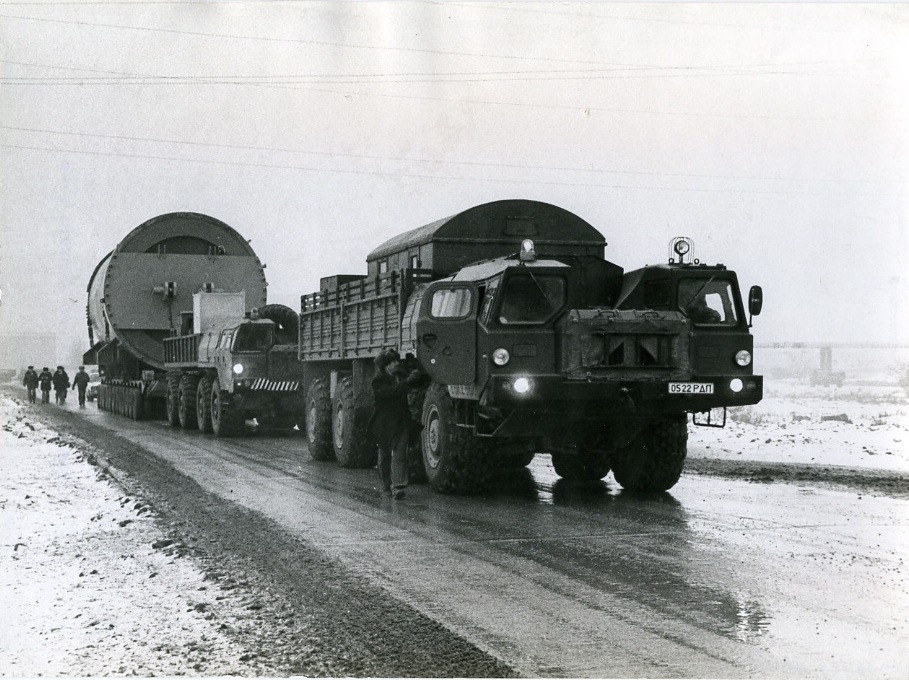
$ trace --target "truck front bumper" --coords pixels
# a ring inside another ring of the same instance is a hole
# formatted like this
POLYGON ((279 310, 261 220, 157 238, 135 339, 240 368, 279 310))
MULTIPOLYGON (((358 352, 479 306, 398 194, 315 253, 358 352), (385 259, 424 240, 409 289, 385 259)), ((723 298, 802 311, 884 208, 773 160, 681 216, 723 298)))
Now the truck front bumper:
POLYGON ((498 408, 529 408, 541 413, 554 408, 558 411, 576 407, 579 402, 601 402, 605 409, 610 401, 626 403, 631 400, 637 408, 649 411, 677 412, 681 411, 694 412, 706 411, 712 408, 757 404, 763 397, 763 376, 746 375, 738 376, 694 376, 688 381, 594 380, 588 381, 568 380, 559 375, 539 375, 535 376, 491 376, 480 395, 480 405, 498 408), (518 382, 521 377, 526 381, 526 391, 520 391, 525 385, 518 382))

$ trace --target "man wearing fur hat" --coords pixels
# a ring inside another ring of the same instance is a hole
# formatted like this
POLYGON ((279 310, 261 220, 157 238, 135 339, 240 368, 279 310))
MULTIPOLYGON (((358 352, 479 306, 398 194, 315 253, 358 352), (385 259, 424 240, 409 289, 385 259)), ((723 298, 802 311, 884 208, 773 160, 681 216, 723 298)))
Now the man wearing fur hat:
POLYGON ((417 369, 408 376, 404 376, 400 355, 393 349, 385 349, 375 359, 376 375, 371 382, 376 405, 368 427, 379 448, 378 467, 384 491, 397 500, 403 498, 408 484, 408 442, 413 424, 407 399, 408 390, 419 385, 425 377, 417 369))

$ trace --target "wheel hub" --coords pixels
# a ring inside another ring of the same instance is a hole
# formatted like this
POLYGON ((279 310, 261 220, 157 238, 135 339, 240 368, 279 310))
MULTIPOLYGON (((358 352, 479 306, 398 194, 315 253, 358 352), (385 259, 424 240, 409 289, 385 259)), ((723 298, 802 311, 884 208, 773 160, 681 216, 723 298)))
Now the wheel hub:
POLYGON ((342 449, 344 444, 344 421, 343 406, 339 404, 336 411, 334 433, 334 442, 337 450, 342 449))
POLYGON ((433 409, 430 414, 429 423, 427 430, 428 447, 425 451, 427 462, 432 468, 437 468, 440 462, 440 455, 441 435, 442 437, 440 420, 437 412, 433 409))

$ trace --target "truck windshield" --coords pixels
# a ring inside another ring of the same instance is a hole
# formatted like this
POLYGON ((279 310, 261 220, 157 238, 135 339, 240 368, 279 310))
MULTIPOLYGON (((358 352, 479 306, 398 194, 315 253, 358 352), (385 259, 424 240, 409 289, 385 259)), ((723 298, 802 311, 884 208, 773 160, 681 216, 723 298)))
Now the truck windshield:
POLYGON ((271 347, 273 343, 273 324, 243 324, 237 330, 234 345, 234 351, 245 352, 265 351, 271 347))
POLYGON ((566 282, 563 277, 552 274, 537 274, 530 271, 512 276, 506 281, 499 312, 499 322, 505 324, 543 323, 565 305, 566 298, 566 282))
POLYGON ((731 280, 711 278, 707 279, 701 278, 687 278, 679 280, 678 291, 678 307, 684 313, 697 325, 735 325, 738 321, 736 313, 735 295, 731 280))

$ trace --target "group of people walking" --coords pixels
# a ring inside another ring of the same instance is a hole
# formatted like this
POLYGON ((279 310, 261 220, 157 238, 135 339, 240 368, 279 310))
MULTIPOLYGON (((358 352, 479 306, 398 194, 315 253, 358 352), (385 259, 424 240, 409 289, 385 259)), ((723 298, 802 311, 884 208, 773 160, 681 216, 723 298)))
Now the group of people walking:
POLYGON ((85 406, 86 391, 90 378, 81 365, 71 384, 69 376, 62 365, 57 367, 56 371, 52 373, 48 367, 44 367, 39 374, 31 364, 25 373, 22 381, 27 390, 29 403, 36 403, 38 387, 41 391, 41 403, 46 404, 50 402, 50 393, 52 386, 55 392, 55 402, 61 405, 65 403, 68 390, 72 385, 77 389, 80 408, 85 406))

